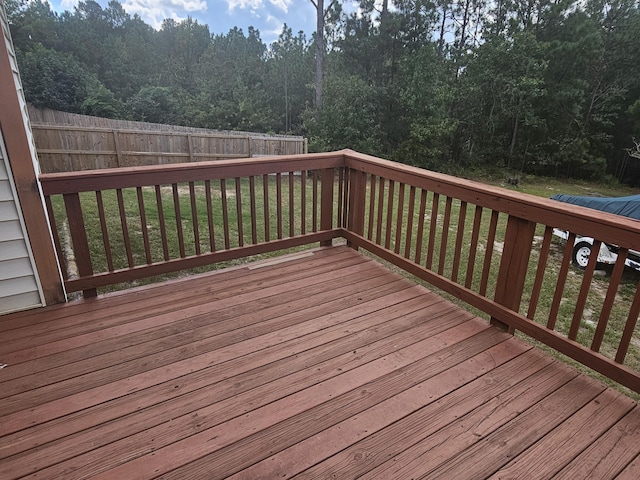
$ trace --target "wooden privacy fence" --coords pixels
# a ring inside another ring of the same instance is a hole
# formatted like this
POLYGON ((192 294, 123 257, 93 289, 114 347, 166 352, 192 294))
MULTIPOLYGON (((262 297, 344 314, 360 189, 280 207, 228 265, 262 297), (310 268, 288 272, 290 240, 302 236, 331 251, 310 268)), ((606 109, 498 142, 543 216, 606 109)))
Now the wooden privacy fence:
POLYGON ((287 155, 307 153, 307 140, 300 136, 264 135, 245 132, 221 132, 185 127, 106 119, 54 111, 41 111, 30 107, 31 124, 41 169, 45 173, 178 163, 261 156, 287 155))
POLYGON ((64 229, 69 229, 80 278, 65 278, 67 289, 95 296, 96 287, 315 242, 326 242, 341 235, 355 248, 363 248, 479 310, 501 328, 520 331, 640 393, 640 340, 635 332, 640 306, 640 284, 623 282, 624 260, 629 249, 640 250, 640 224, 636 221, 410 167, 346 150, 334 153, 163 166, 41 175, 42 186, 61 258, 64 229), (552 242, 553 227, 593 236, 597 240, 620 245, 619 258, 605 287, 594 279, 595 255, 584 273, 571 271, 572 238, 564 245, 552 242))

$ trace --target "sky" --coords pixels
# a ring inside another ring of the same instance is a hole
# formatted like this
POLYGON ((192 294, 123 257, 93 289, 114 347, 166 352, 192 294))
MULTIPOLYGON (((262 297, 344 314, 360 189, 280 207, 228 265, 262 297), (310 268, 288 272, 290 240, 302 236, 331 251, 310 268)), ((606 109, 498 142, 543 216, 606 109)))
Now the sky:
MULTIPOLYGON (((211 32, 215 34, 225 34, 234 26, 241 28, 246 33, 250 25, 260 31, 261 38, 268 45, 278 38, 285 23, 296 33, 302 29, 310 39, 315 29, 315 8, 310 0, 120 0, 124 8, 130 15, 137 14, 147 23, 158 29, 165 18, 172 18, 179 21, 190 16, 199 22, 208 25, 211 32)), ((78 0, 48 0, 54 10, 60 12, 67 10, 72 11, 78 0)), ((357 1, 350 0, 343 0, 344 11, 355 11, 357 1)), ((97 0, 100 5, 104 7, 108 4, 108 0, 97 0)), ((325 0, 325 4, 329 4, 331 0, 325 0)))

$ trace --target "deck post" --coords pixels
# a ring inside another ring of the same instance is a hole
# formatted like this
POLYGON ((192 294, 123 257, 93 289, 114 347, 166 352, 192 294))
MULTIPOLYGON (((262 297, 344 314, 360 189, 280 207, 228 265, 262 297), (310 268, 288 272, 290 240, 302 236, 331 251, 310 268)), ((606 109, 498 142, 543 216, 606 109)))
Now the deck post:
MULTIPOLYGON (((320 171, 321 177, 321 196, 320 229, 323 231, 331 230, 333 226, 334 190, 334 181, 335 173, 333 168, 325 168, 320 171)), ((320 242, 321 246, 332 246, 332 240, 328 240, 320 242)))
MULTIPOLYGON (((349 194, 347 220, 346 224, 348 230, 358 235, 363 236, 364 232, 365 195, 366 193, 366 173, 358 170, 351 170, 349 177, 350 185, 348 190, 349 194)), ((351 242, 347 242, 348 246, 357 249, 351 242)))
MULTIPOLYGON (((504 247, 501 260, 494 300, 498 303, 512 310, 518 312, 523 292, 536 224, 521 218, 510 216, 508 219, 504 242, 504 247)), ((514 327, 496 318, 492 317, 489 323, 513 334, 515 330, 514 327)))
MULTIPOLYGON (((91 261, 90 253, 81 206, 81 202, 77 193, 72 193, 63 195, 68 221, 73 246, 75 258, 80 278, 93 275, 93 269, 91 261)), ((97 290, 94 288, 82 291, 85 298, 97 297, 97 290)))

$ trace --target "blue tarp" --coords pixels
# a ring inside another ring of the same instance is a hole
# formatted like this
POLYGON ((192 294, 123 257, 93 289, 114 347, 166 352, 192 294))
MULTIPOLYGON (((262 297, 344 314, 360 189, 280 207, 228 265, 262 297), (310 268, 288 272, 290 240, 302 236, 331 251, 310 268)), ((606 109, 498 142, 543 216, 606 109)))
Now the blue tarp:
POLYGON ((640 195, 634 195, 623 197, 606 198, 582 196, 574 196, 562 194, 558 194, 551 197, 552 199, 597 210, 615 214, 635 219, 640 221, 640 195))

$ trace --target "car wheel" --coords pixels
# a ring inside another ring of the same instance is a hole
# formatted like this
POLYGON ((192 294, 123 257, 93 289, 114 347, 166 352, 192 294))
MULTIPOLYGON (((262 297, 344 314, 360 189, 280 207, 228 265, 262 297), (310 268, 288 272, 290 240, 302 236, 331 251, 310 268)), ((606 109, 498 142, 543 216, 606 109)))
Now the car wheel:
POLYGON ((592 245, 587 242, 579 242, 574 246, 572 258, 572 263, 578 268, 582 270, 586 269, 589 259, 591 252, 592 245))

